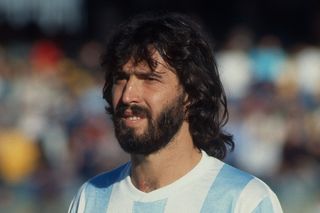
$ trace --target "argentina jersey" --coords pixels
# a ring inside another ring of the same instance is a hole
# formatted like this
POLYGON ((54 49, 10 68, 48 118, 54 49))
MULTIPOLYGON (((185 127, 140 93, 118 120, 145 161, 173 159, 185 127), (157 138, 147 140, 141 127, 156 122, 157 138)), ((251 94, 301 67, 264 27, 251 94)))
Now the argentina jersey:
POLYGON ((128 163, 112 171, 97 176, 87 182, 82 186, 77 195, 73 200, 69 209, 69 213, 155 213, 213 213, 229 213, 233 212, 242 213, 281 213, 282 211, 280 204, 276 196, 270 188, 263 182, 259 179, 253 176, 228 165, 217 159, 208 155, 202 150, 202 157, 200 161, 194 168, 181 178, 166 186, 147 193, 138 190, 131 182, 130 173, 131 164, 128 163))

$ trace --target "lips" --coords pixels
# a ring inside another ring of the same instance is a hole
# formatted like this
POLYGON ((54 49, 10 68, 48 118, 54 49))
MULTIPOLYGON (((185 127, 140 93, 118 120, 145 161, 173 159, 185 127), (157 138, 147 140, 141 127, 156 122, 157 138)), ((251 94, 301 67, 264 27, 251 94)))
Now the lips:
POLYGON ((119 121, 122 120, 127 126, 136 125, 146 118, 147 118, 151 117, 149 110, 141 106, 135 105, 127 106, 129 105, 120 105, 117 109, 115 119, 119 121))
POLYGON ((136 121, 141 119, 142 117, 135 115, 132 114, 128 115, 125 114, 123 117, 124 119, 132 121, 136 121))
POLYGON ((127 124, 127 125, 132 123, 130 122, 134 122, 134 123, 139 121, 145 118, 146 117, 144 112, 142 111, 135 111, 131 109, 126 109, 122 114, 121 118, 125 120, 127 124))

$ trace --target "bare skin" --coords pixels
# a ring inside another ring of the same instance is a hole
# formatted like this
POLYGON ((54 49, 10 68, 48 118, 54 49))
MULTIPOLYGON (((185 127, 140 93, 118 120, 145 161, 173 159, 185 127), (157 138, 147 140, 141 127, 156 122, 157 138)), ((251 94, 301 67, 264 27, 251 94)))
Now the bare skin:
MULTIPOLYGON (((114 109, 121 102, 129 105, 134 104, 140 105, 148 108, 154 118, 158 116, 165 105, 174 101, 177 96, 182 94, 183 89, 176 75, 169 66, 164 61, 156 50, 153 57, 159 64, 153 73, 146 63, 135 64, 130 60, 123 67, 123 73, 126 77, 116 80, 112 92, 114 109)), ((167 146, 156 152, 149 155, 131 155, 132 166, 131 175, 131 179, 136 188, 144 192, 150 192, 165 186, 177 180, 189 172, 201 159, 201 153, 199 149, 194 146, 189 129, 189 124, 185 118, 181 127, 176 134, 171 140, 167 146)), ((126 126, 134 129, 137 135, 142 134, 148 125, 146 118, 140 118, 132 115, 130 119, 130 111, 126 112, 127 117, 123 118, 126 126)))

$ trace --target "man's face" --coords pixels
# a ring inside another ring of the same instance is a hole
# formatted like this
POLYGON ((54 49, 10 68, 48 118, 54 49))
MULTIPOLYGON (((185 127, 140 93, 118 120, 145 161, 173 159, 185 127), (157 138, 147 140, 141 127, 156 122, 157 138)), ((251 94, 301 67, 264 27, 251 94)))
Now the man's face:
POLYGON ((163 60, 156 51, 152 58, 157 62, 156 70, 152 71, 147 63, 142 62, 136 65, 130 60, 124 65, 122 70, 116 73, 113 80, 112 101, 114 111, 113 118, 116 136, 122 148, 127 152, 133 154, 140 154, 147 155, 155 152, 166 146, 171 140, 180 128, 184 120, 184 93, 176 75, 163 60))

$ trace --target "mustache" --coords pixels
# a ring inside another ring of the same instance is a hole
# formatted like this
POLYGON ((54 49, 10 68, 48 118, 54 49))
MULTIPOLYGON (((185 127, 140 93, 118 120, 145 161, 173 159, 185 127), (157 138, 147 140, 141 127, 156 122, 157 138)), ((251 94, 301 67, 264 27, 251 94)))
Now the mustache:
POLYGON ((133 116, 141 116, 149 118, 151 117, 151 113, 150 112, 147 108, 141 106, 135 105, 137 104, 129 105, 122 104, 118 105, 115 111, 115 117, 120 118, 118 117, 123 117, 126 110, 128 110, 128 109, 132 111, 133 116))

